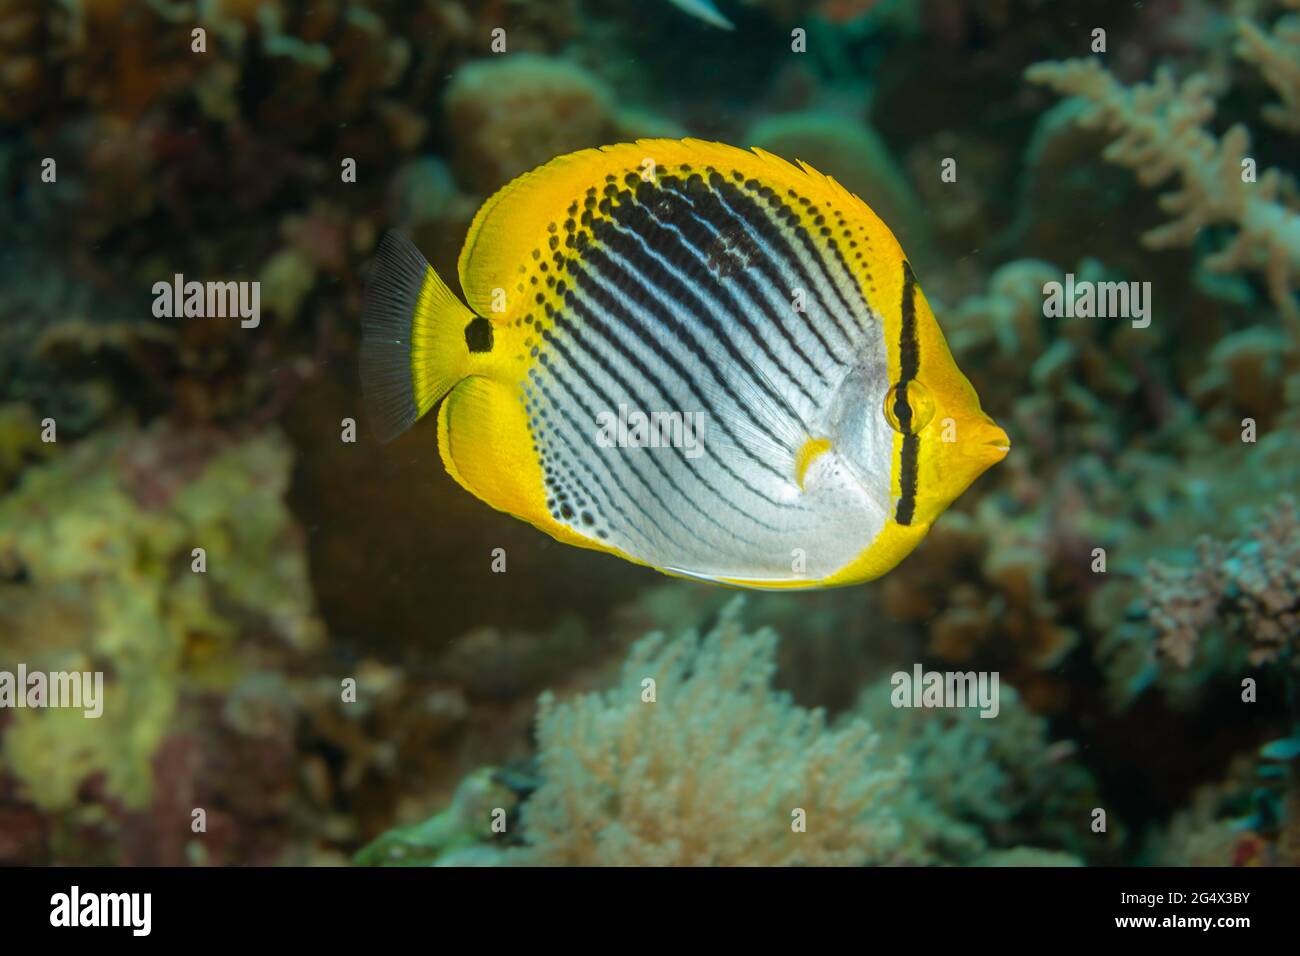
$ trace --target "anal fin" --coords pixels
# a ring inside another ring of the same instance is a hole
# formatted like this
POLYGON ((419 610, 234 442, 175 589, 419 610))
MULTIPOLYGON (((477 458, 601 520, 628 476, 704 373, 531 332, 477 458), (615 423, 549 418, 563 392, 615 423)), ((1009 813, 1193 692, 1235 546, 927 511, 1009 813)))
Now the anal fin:
POLYGON ((459 383, 446 398, 439 412, 438 445, 444 465, 458 483, 489 505, 526 521, 564 543, 603 550, 612 550, 557 521, 546 508, 546 491, 541 468, 518 390, 505 383, 479 376, 470 376, 459 383))

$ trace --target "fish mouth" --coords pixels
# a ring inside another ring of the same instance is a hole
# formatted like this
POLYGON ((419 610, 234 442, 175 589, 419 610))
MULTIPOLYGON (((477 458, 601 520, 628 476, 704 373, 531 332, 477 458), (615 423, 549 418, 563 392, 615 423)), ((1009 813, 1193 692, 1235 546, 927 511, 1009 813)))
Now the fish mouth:
POLYGON ((995 462, 1001 460, 1010 452, 1011 442, 1006 432, 990 420, 985 425, 983 440, 980 444, 983 449, 994 458, 995 462))

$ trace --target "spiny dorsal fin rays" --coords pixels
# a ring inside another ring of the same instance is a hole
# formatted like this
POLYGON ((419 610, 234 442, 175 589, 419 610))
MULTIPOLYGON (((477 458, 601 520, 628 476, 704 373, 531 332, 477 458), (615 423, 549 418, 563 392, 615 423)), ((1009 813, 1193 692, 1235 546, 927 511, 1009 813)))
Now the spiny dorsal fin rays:
MULTIPOLYGON (((492 310, 499 292, 514 293, 520 262, 526 262, 533 248, 545 242, 548 229, 564 219, 567 206, 593 183, 604 180, 612 162, 626 170, 659 169, 685 164, 738 170, 748 177, 769 182, 781 192, 794 188, 819 203, 837 204, 845 216, 860 223, 877 256, 898 250, 896 240, 865 203, 830 178, 806 165, 797 166, 761 149, 748 150, 702 140, 643 139, 636 142, 603 146, 562 156, 504 186, 486 202, 472 222, 458 264, 462 288, 471 310, 498 322, 500 314, 492 310)), ((856 268, 845 271, 836 263, 829 265, 828 279, 841 295, 862 295, 862 277, 856 268)))
POLYGON ((769 165, 778 169, 786 174, 811 180, 816 184, 824 187, 830 195, 848 203, 853 212, 874 214, 867 203, 832 177, 822 172, 804 160, 796 158, 794 162, 790 162, 778 155, 756 146, 750 146, 749 151, 769 165))
POLYGON ((824 185, 831 194, 851 204, 855 211, 862 209, 870 210, 869 205, 860 197, 848 189, 831 176, 817 169, 802 159, 796 159, 797 165, 806 175, 824 185))

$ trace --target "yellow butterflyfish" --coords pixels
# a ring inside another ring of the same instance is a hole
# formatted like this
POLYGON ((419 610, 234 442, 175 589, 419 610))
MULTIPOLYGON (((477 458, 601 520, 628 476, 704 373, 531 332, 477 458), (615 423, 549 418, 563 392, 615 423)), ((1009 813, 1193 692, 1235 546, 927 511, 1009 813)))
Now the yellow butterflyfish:
POLYGON ((390 232, 379 246, 363 309, 362 379, 373 425, 382 441, 401 433, 438 403, 438 447, 445 466, 458 483, 491 506, 527 521, 562 542, 599 550, 676 575, 753 588, 815 588, 858 583, 886 573, 915 548, 936 518, 1010 447, 1006 433, 982 412, 975 390, 955 365, 936 319, 895 236, 862 200, 805 164, 793 165, 771 154, 693 140, 645 140, 564 155, 511 182, 482 205, 471 226, 457 265, 466 304, 457 298, 408 239, 390 232))

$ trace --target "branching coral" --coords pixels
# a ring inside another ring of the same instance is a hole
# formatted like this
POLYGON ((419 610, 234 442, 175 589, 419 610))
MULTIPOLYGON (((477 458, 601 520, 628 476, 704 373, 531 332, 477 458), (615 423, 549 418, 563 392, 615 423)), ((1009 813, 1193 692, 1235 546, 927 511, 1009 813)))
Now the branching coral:
MULTIPOLYGON (((686 864, 886 864, 1069 865, 1111 853, 1114 840, 1097 840, 1087 825, 1089 810, 1099 802, 1090 775, 1077 761, 1072 743, 1051 739, 1046 720, 1028 711, 1013 688, 1001 686, 999 716, 985 720, 975 711, 918 711, 893 708, 888 684, 873 681, 858 703, 828 727, 821 712, 796 708, 787 694, 771 691, 777 638, 770 629, 744 634, 738 600, 720 609, 711 597, 708 606, 684 615, 684 599, 663 608, 682 623, 721 614, 717 627, 701 641, 693 631, 671 641, 656 631, 633 645, 615 688, 561 702, 549 691, 541 698, 536 760, 503 771, 485 767, 466 776, 447 809, 420 823, 387 833, 356 857, 359 863, 385 865, 686 864), (806 814, 807 832, 793 828, 795 808, 806 814), (488 827, 502 810, 509 826, 488 827)), ((772 608, 759 605, 756 616, 766 619, 772 608)))
POLYGON ((1220 625, 1251 640, 1250 662, 1257 665, 1282 658, 1294 660, 1300 647, 1300 520, 1294 499, 1282 497, 1247 537, 1226 543, 1205 538, 1199 543, 1196 564, 1184 569, 1152 561, 1142 588, 1150 622, 1158 633, 1157 647, 1183 668, 1190 665, 1203 632, 1220 625))
MULTIPOLYGON (((1300 13, 1290 13, 1280 17, 1269 33, 1251 20, 1242 18, 1238 23, 1238 40, 1235 51, 1241 58, 1253 64, 1276 92, 1281 102, 1267 105, 1261 113, 1266 120, 1281 129, 1294 133, 1300 133, 1300 13)), ((1288 5, 1300 11, 1300 0, 1289 0, 1288 5)))
MULTIPOLYGON (((1020 448, 1028 448, 1040 470, 1084 451, 1116 452, 1130 432, 1150 433, 1162 424, 1161 405, 1168 405, 1167 385, 1160 381, 1148 358, 1163 337, 1160 329, 1134 329, 1131 323, 1086 314, 1047 318, 1043 302, 1050 283, 1066 284, 1066 271, 1041 260, 1021 259, 1002 265, 989 279, 987 293, 969 296, 945 316, 954 351, 971 369, 971 376, 984 406, 1000 417, 1011 417, 1020 448)), ((1069 271, 1083 286, 1125 280, 1095 260, 1086 259, 1069 271)))
MULTIPOLYGON (((1093 655, 1107 672, 1110 696, 1122 708, 1154 683, 1179 711, 1200 700, 1207 680, 1215 673, 1234 673, 1245 664, 1246 646, 1220 626, 1206 626, 1197 632, 1195 653, 1189 667, 1158 666, 1155 643, 1160 633, 1153 627, 1144 592, 1157 586, 1148 569, 1154 563, 1176 578, 1175 593, 1162 591, 1158 603, 1171 615, 1179 605, 1195 603, 1191 583, 1183 576, 1196 574, 1196 542, 1207 536, 1224 538, 1224 527, 1248 527, 1260 521, 1259 504, 1273 502, 1300 487, 1300 460, 1293 454, 1298 432, 1283 419, 1275 431, 1263 436, 1255 446, 1239 442, 1174 459, 1131 452, 1119 460, 1117 478, 1121 496, 1110 508, 1129 518, 1113 523, 1118 534, 1107 546, 1112 560, 1103 585, 1090 596, 1088 604, 1089 631, 1093 636, 1093 655)), ((1230 626, 1240 622, 1228 604, 1219 609, 1230 626)), ((1187 606, 1178 615, 1192 612, 1187 606)))
POLYGON ((908 800, 898 805, 905 841, 898 858, 907 863, 972 863, 992 849, 1047 844, 1088 856, 1114 848, 1097 841, 1087 826, 1088 812, 1099 800, 1090 774, 1074 759, 1077 750, 1070 741, 1052 741, 1046 720, 1026 709, 1014 687, 1000 685, 998 716, 984 719, 976 709, 910 709, 893 707, 890 685, 882 683, 866 689, 853 713, 879 730, 883 753, 908 760, 908 800))
POLYGON ((523 828, 530 862, 576 864, 778 865, 863 864, 886 859, 897 838, 892 799, 901 769, 878 754, 876 738, 862 721, 828 731, 823 713, 794 707, 788 696, 771 690, 777 635, 769 630, 743 634, 737 601, 725 610, 716 628, 702 640, 690 632, 674 640, 653 633, 634 646, 616 688, 561 703, 549 695, 542 697, 537 732, 543 783, 522 808, 523 828), (806 832, 799 832, 800 810, 806 817, 806 832), (654 701, 649 701, 648 680, 654 680, 654 701))
POLYGON ((1300 311, 1293 296, 1300 279, 1300 213, 1283 201, 1284 176, 1273 168, 1255 178, 1246 175, 1251 135, 1243 125, 1234 125, 1220 140, 1205 128, 1216 111, 1208 77, 1198 73, 1178 84, 1169 69, 1158 70, 1153 83, 1125 87, 1094 58, 1036 64, 1028 69, 1026 78, 1088 103, 1078 120, 1090 128, 1102 128, 1118 137, 1104 150, 1106 159, 1131 168, 1143 186, 1156 187, 1176 176, 1179 185, 1161 197, 1161 207, 1175 219, 1144 234, 1143 241, 1151 249, 1189 246, 1204 227, 1216 225, 1234 226, 1238 230, 1223 248, 1206 259, 1205 266, 1217 273, 1253 269, 1264 273, 1273 302, 1300 331, 1300 311))
MULTIPOLYGON (((1243 501, 1268 501, 1295 488, 1300 477, 1286 448, 1296 440, 1291 419, 1297 351, 1277 327, 1253 327, 1221 336, 1228 309, 1191 298, 1189 308, 1205 307, 1206 320, 1196 322, 1209 356, 1180 370, 1167 361, 1172 336, 1162 334, 1164 310, 1146 330, 1091 317, 1045 319, 1042 304, 1046 283, 1064 281, 1061 270, 1037 260, 1016 260, 996 271, 985 294, 970 297, 944 315, 954 350, 992 414, 1010 423, 1017 449, 1003 468, 998 493, 944 515, 918 553, 880 586, 896 616, 930 621, 930 652, 952 662, 978 657, 986 665, 1013 671, 1012 661, 988 656, 1015 648, 1020 659, 1050 666, 1062 659, 1044 651, 1070 647, 1069 635, 1081 636, 1108 666, 1118 698, 1126 701, 1156 678, 1169 690, 1194 690, 1206 675, 1155 671, 1150 628, 1129 616, 1146 563, 1153 559, 1177 563, 1197 536, 1218 529, 1243 501), (1241 443, 1241 417, 1254 416, 1262 436, 1257 446, 1241 443), (1103 548, 1110 568, 1094 570, 1095 548, 1103 548)), ((1073 269, 1080 281, 1122 279, 1085 260, 1073 269)), ((1036 705, 1048 706, 1030 674, 1017 670, 1015 679, 1036 705)), ((1187 351, 1187 334, 1179 330, 1176 344, 1187 351)))

